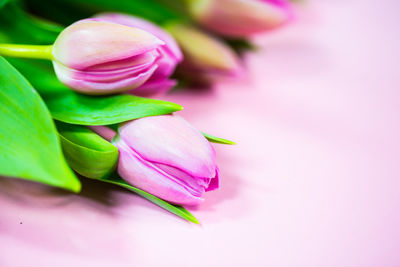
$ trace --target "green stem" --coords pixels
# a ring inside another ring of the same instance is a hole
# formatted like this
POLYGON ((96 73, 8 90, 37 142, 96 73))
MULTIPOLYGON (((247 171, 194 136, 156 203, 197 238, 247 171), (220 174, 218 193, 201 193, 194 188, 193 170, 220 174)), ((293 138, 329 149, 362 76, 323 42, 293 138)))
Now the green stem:
POLYGON ((52 60, 53 59, 52 50, 52 45, 30 45, 10 44, 0 44, 0 55, 11 57, 31 58, 42 59, 52 60))

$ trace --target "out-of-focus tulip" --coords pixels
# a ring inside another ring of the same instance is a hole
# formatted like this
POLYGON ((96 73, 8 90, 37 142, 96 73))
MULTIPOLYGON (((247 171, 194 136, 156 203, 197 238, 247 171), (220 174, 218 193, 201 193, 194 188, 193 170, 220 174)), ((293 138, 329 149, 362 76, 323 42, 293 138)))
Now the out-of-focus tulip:
POLYGON ((95 19, 86 19, 77 22, 66 28, 58 37, 55 42, 52 50, 54 67, 59 80, 71 88, 84 93, 91 94, 106 94, 126 91, 137 88, 149 80, 158 67, 157 61, 160 56, 160 49, 165 43, 152 34, 144 30, 123 25, 95 19))
POLYGON ((241 71, 240 60, 233 50, 227 45, 218 39, 193 27, 180 24, 172 24, 167 27, 168 30, 177 41, 181 48, 185 57, 184 64, 186 68, 191 69, 196 72, 195 75, 204 74, 212 74, 224 76, 237 76, 241 71))
POLYGON ((289 21, 292 16, 291 6, 287 0, 188 0, 190 11, 197 22, 207 28, 223 35, 235 37, 245 37, 254 34, 264 32, 282 25, 289 21))
POLYGON ((137 119, 126 123, 119 127, 118 134, 113 143, 119 148, 119 154, 118 172, 122 178, 132 185, 170 202, 185 205, 195 205, 201 203, 203 192, 218 188, 218 171, 215 160, 215 152, 213 148, 203 135, 196 129, 183 119, 174 115, 165 115, 137 119))
POLYGON ((174 72, 176 65, 182 61, 183 57, 179 47, 172 36, 158 26, 150 22, 140 18, 129 15, 114 13, 102 13, 94 17, 102 21, 107 21, 144 30, 152 34, 165 43, 165 45, 157 47, 157 51, 159 54, 155 62, 158 66, 149 79, 143 84, 131 92, 134 94, 139 95, 145 95, 145 96, 168 91, 172 87, 177 83, 173 80, 169 79, 170 75, 174 72))

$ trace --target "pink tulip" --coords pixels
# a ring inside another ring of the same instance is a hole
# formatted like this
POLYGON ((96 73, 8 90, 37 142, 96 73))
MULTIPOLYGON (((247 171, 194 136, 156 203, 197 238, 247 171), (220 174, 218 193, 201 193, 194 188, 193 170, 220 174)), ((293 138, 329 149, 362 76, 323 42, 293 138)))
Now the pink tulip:
POLYGON ((170 75, 174 72, 176 65, 181 62, 183 58, 181 50, 172 36, 158 26, 150 22, 140 18, 129 15, 114 13, 103 13, 95 16, 95 19, 111 22, 135 28, 141 29, 152 34, 165 43, 165 45, 157 48, 159 55, 155 62, 158 66, 150 78, 142 85, 132 91, 133 94, 145 96, 168 91, 171 88, 176 85, 175 80, 169 79, 170 75))
POLYGON ((196 205, 203 201, 202 196, 204 192, 218 188, 218 169, 216 165, 214 149, 201 133, 182 118, 174 115, 165 115, 137 119, 126 123, 119 127, 118 134, 113 143, 118 147, 120 153, 118 167, 118 172, 122 178, 132 185, 170 202, 185 205, 196 205))
MULTIPOLYGON (((83 93, 92 94, 106 94, 122 92, 138 88, 143 85, 141 90, 145 90, 145 83, 150 80, 162 85, 162 79, 166 79, 166 85, 171 83, 167 78, 171 71, 166 71, 165 63, 159 59, 165 58, 164 52, 169 50, 160 48, 169 45, 147 31, 142 29, 119 24, 99 19, 84 19, 69 26, 60 34, 55 42, 52 50, 54 67, 59 80, 71 88, 83 93)), ((146 92, 153 93, 149 88, 146 92)))
POLYGON ((205 27, 223 35, 235 37, 245 37, 250 35, 267 31, 280 26, 289 21, 292 17, 292 13, 290 5, 287 0, 191 0, 189 6, 190 11, 196 20, 205 27))

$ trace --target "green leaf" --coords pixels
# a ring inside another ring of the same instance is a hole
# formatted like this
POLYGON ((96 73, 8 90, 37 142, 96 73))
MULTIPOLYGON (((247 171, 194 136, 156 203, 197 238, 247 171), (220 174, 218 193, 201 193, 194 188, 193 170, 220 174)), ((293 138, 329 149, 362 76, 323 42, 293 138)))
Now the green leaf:
POLYGON ((70 24, 77 20, 88 17, 100 12, 121 12, 138 16, 157 23, 161 23, 172 20, 188 20, 189 16, 182 3, 177 2, 177 0, 172 1, 170 0, 119 0, 117 1, 103 0, 31 0, 26 2, 28 3, 30 9, 37 13, 50 19, 56 21, 66 24, 70 24), (46 5, 46 9, 42 7, 46 5))
MULTIPOLYGON (((157 197, 130 185, 121 178, 113 178, 108 175, 114 168, 117 163, 118 157, 118 149, 114 146, 84 126, 74 125, 70 125, 62 123, 57 123, 57 127, 59 131, 65 155, 71 167, 80 174, 86 177, 113 184, 123 187, 145 198, 170 212, 187 220, 198 224, 199 223, 195 217, 183 207, 171 204, 157 197)), ((114 176, 118 176, 116 172, 114 176)))
POLYGON ((217 137, 207 134, 203 132, 202 131, 203 136, 205 136, 206 137, 208 141, 215 143, 231 145, 235 145, 236 143, 232 141, 225 139, 217 137))
POLYGON ((6 38, 1 38, 0 41, 7 42, 37 44, 44 44, 48 45, 53 43, 58 35, 62 28, 54 25, 50 26, 50 23, 46 23, 42 20, 33 17, 20 8, 15 1, 11 1, 2 7, 0 5, 0 36, 6 36, 6 38))
POLYGON ((127 189, 135 193, 159 206, 172 213, 186 220, 194 223, 199 224, 199 222, 191 213, 181 206, 173 205, 157 197, 142 190, 137 188, 130 185, 122 179, 120 178, 106 178, 102 179, 98 180, 101 181, 117 185, 127 189))
POLYGON ((104 97, 100 97, 86 96, 70 92, 65 92, 61 95, 50 95, 44 96, 45 101, 52 114, 53 118, 67 123, 85 125, 105 125, 118 123, 143 117, 168 114, 182 109, 181 106, 168 102, 129 95, 119 95, 104 97))
POLYGON ((18 178, 22 178, 54 186, 64 188, 76 192, 80 191, 80 183, 66 163, 62 153, 61 148, 54 124, 51 119, 51 116, 41 98, 25 79, 22 75, 17 72, 4 58, 0 57, 0 167, 0 175, 18 178))
POLYGON ((71 168, 81 175, 86 177, 98 179, 103 178, 110 174, 114 170, 118 160, 118 149, 113 145, 86 127, 77 125, 74 125, 57 122, 56 124, 58 129, 64 154, 71 168))
POLYGON ((13 58, 9 60, 32 84, 44 99, 54 119, 71 124, 88 125, 109 125, 143 117, 168 114, 182 109, 182 106, 169 102, 141 97, 125 94, 109 96, 90 96, 77 93, 69 89, 58 81, 53 72, 49 63, 44 61, 20 59, 13 58))
POLYGON ((9 2, 11 0, 0 0, 0 7, 1 9, 4 5, 5 7, 5 4, 9 2))

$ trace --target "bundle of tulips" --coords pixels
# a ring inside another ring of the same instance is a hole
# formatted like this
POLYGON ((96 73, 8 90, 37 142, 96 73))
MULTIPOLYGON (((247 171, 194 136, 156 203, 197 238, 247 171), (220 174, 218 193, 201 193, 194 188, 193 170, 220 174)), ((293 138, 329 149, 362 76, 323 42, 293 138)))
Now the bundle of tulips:
POLYGON ((217 189, 219 185, 215 151, 209 142, 229 144, 233 142, 201 132, 173 112, 183 109, 180 105, 150 98, 164 94, 183 83, 212 83, 222 78, 235 76, 243 71, 239 51, 251 47, 248 37, 277 28, 292 19, 291 5, 285 0, 190 0, 186 1, 142 0, 28 0, 24 1, 0 0, 0 176, 20 178, 42 183, 79 193, 81 186, 80 179, 90 178, 124 187, 181 217, 193 222, 198 222, 182 205, 196 205, 202 202, 205 191, 217 189))

